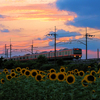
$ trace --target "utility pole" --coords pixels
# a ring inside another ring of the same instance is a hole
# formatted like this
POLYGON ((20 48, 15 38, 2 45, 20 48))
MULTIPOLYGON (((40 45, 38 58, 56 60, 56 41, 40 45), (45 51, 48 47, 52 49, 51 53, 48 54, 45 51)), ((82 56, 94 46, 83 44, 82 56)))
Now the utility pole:
POLYGON ((7 50, 7 59, 8 57, 8 48, 7 50))
POLYGON ((33 53, 33 48, 39 48, 37 47, 33 47, 33 41, 32 39, 31 51, 32 55, 33 53))
POLYGON ((97 57, 99 60, 99 49, 97 49, 97 57))
POLYGON ((86 36, 85 34, 86 38, 86 61, 87 59, 87 36, 91 37, 96 35, 89 35, 87 32, 87 26, 86 28, 86 36))
POLYGON ((55 39, 55 67, 56 65, 56 25, 55 28, 55 35, 54 33, 55 39))
POLYGON ((7 47, 10 47, 5 44, 5 58, 8 58, 8 51, 7 47))
POLYGON ((6 43, 5 45, 5 59, 6 57, 6 43))
POLYGON ((86 28, 86 61, 87 59, 87 26, 86 28))
POLYGON ((33 41, 32 39, 31 51, 32 55, 33 53, 33 41))
POLYGON ((54 52, 55 60, 54 58, 55 62, 55 67, 56 65, 56 34, 57 36, 56 31, 56 27, 55 25, 55 30, 54 34, 47 34, 46 36, 50 35, 49 36, 55 35, 54 36, 55 40, 54 45, 54 52))
POLYGON ((10 41, 10 60, 11 58, 11 48, 12 50, 11 45, 12 47, 11 42, 11 38, 10 41))

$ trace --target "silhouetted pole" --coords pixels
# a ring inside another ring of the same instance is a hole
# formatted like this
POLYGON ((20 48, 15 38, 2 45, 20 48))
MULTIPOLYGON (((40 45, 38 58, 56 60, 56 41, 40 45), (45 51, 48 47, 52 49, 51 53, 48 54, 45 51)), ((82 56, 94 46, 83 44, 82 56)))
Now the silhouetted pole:
POLYGON ((11 45, 12 47, 11 42, 11 38, 10 41, 10 60, 11 58, 11 48, 12 50, 11 45))
POLYGON ((5 59, 6 57, 6 43, 5 45, 5 59))
POLYGON ((33 47, 33 41, 32 39, 31 51, 32 55, 33 53, 33 48, 39 48, 37 47, 33 47))
POLYGON ((8 48, 7 50, 7 59, 8 57, 8 48))
POLYGON ((87 26, 86 28, 86 61, 87 59, 87 26))
POLYGON ((33 55, 33 39, 32 41, 32 44, 31 51, 33 55))
POLYGON ((99 49, 97 49, 97 57, 99 60, 99 49))
POLYGON ((54 33, 55 39, 55 47, 54 45, 55 49, 55 67, 56 65, 56 25, 55 27, 55 35, 54 33))
POLYGON ((54 46, 54 52, 55 60, 54 58, 55 62, 55 67, 56 65, 56 34, 57 36, 56 31, 56 27, 55 25, 55 30, 54 34, 48 34, 45 36, 50 36, 54 35, 55 39, 54 46))
POLYGON ((96 35, 89 35, 87 32, 87 26, 86 28, 86 36, 85 34, 86 38, 86 61, 87 59, 87 36, 91 37, 96 35))

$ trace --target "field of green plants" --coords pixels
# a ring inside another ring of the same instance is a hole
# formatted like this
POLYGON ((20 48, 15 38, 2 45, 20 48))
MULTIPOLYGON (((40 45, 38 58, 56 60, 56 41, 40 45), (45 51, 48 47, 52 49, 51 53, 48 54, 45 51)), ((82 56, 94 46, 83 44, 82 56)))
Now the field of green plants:
POLYGON ((30 72, 29 67, 23 68, 18 67, 14 69, 11 70, 11 72, 10 74, 6 68, 5 67, 3 72, 0 72, 0 82, 1 80, 0 87, 0 100, 99 100, 100 98, 99 93, 100 95, 100 69, 98 70, 97 71, 99 64, 96 64, 95 69, 96 70, 91 70, 91 66, 87 66, 88 71, 87 69, 86 73, 82 70, 74 69, 69 71, 67 66, 61 66, 59 70, 54 70, 56 69, 52 68, 49 70, 42 71, 40 70, 32 69, 30 72))
POLYGON ((62 58, 58 61, 56 66, 47 63, 45 58, 41 59, 36 60, 38 61, 30 61, 22 63, 18 61, 19 62, 11 61, 1 61, 0 66, 1 70, 3 67, 3 71, 1 72, 0 73, 0 100, 100 100, 100 95, 99 97, 100 91, 100 63, 98 63, 95 61, 91 61, 91 63, 87 64, 72 64, 68 61, 69 62, 63 62, 62 58), (11 69, 11 71, 9 74, 8 69, 11 69))

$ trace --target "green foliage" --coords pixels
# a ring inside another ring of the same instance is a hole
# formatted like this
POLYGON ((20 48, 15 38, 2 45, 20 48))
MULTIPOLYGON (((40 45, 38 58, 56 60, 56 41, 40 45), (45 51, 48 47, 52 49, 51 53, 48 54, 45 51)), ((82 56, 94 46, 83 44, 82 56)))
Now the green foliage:
POLYGON ((48 62, 46 57, 42 55, 41 55, 37 58, 37 62, 41 65, 46 64, 48 62))
POLYGON ((27 78, 24 76, 17 78, 19 80, 16 80, 16 78, 14 78, 9 81, 6 80, 6 78, 5 78, 5 82, 4 84, 0 84, 0 100, 27 100, 28 97, 28 100, 94 100, 94 99, 91 98, 95 98, 95 100, 96 100, 100 100, 100 95, 99 97, 100 91, 100 78, 97 78, 96 82, 94 83, 96 84, 88 84, 88 87, 83 87, 81 83, 81 79, 82 81, 83 77, 76 77, 75 75, 75 83, 71 85, 69 85, 66 81, 60 82, 58 80, 54 81, 52 81, 48 79, 44 81, 40 82, 37 82, 34 77, 33 79, 32 77, 27 78), (92 90, 96 90, 95 93, 92 93, 92 90))
POLYGON ((3 59, 4 59, 1 55, 0 62, 0 68, 1 68, 3 64, 3 59))
POLYGON ((66 65, 67 64, 61 66, 65 66, 68 67, 67 70, 71 70, 69 71, 76 69, 80 70, 78 71, 83 70, 85 73, 88 69, 89 64, 70 64, 66 65))
POLYGON ((64 65, 64 61, 62 58, 60 59, 57 60, 57 65, 64 65))
POLYGON ((48 70, 55 67, 53 66, 55 65, 49 64, 45 64, 41 66, 40 69, 41 70, 48 70))
POLYGON ((15 61, 11 60, 4 62, 3 67, 1 68, 13 69, 14 67, 15 61))
POLYGON ((67 65, 71 63, 73 61, 66 61, 65 64, 67 65))
MULTIPOLYGON (((17 78, 19 80, 16 80, 16 78, 11 79, 11 81, 7 81, 4 73, 0 75, 0 79, 3 78, 5 79, 5 83, 4 84, 0 84, 0 100, 26 100, 27 97, 28 99, 29 100, 43 100, 41 99, 48 100, 82 100, 100 100, 100 95, 99 97, 100 91, 100 78, 96 77, 96 79, 95 83, 91 84, 88 84, 88 87, 83 87, 81 83, 81 81, 83 78, 84 77, 75 76, 75 83, 71 85, 65 82, 67 81, 59 82, 57 81, 59 80, 53 81, 52 81, 48 79, 44 81, 40 82, 37 82, 34 77, 33 79, 32 77, 26 78, 26 76, 24 76, 17 78), (92 93, 92 90, 96 90, 95 93, 92 93)), ((22 62, 7 61, 6 60, 5 65, 9 64, 10 66, 11 62, 13 66, 21 67, 22 66, 27 67, 27 66, 31 67, 30 66, 35 68, 35 67, 39 66, 40 63, 35 61, 30 61, 22 63, 22 62)), ((94 63, 89 63, 91 64, 66 64, 60 66, 63 66, 68 67, 67 71, 68 70, 72 70, 74 69, 83 70, 88 70, 88 66, 94 67, 94 63)), ((59 69, 60 65, 58 65, 56 66, 52 64, 43 64, 42 66, 41 64, 40 70, 48 70, 52 68, 56 69, 56 72, 58 67, 59 69)), ((95 67, 100 67, 99 65, 95 67)))

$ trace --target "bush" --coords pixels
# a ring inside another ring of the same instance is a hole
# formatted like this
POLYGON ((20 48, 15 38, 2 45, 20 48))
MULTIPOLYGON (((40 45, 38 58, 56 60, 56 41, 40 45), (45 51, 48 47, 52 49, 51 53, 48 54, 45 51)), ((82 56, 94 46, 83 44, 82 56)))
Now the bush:
POLYGON ((67 65, 71 63, 73 61, 66 61, 65 64, 67 65))
POLYGON ((41 70, 51 70, 49 69, 54 68, 54 65, 50 64, 45 64, 41 66, 40 69, 41 70))
POLYGON ((57 65, 64 65, 64 62, 62 58, 57 60, 57 65))
POLYGON ((3 68, 12 69, 14 68, 15 61, 12 60, 4 62, 4 63, 2 68, 5 69, 3 68))
POLYGON ((2 67, 3 63, 3 57, 1 55, 0 62, 0 69, 2 67))
POLYGON ((38 63, 41 65, 46 64, 48 62, 46 57, 41 55, 37 58, 36 62, 37 60, 37 64, 38 63))

